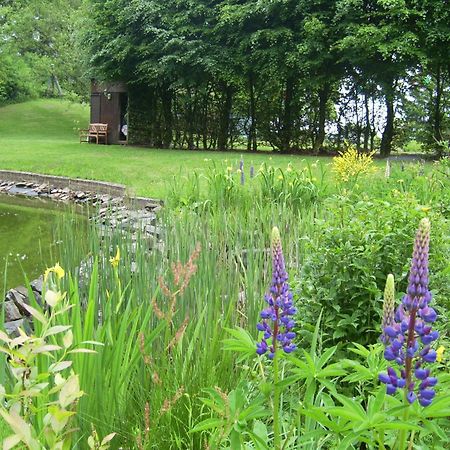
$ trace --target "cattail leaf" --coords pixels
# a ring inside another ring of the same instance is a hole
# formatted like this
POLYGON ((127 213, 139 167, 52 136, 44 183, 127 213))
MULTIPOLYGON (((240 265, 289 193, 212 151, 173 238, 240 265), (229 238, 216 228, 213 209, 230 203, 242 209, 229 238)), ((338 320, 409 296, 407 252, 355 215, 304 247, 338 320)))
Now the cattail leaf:
POLYGON ((75 349, 68 352, 68 353, 72 354, 79 353, 90 353, 94 354, 99 353, 95 350, 83 348, 78 348, 80 349, 75 349))

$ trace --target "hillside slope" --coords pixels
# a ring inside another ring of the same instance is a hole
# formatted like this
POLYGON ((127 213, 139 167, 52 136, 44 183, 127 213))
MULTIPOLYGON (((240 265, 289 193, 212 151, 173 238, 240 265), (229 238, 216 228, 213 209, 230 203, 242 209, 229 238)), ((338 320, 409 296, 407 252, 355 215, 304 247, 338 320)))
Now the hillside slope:
POLYGON ((16 104, 10 105, 0 108, 0 143, 5 139, 17 139, 25 141, 44 141, 58 139, 63 139, 72 140, 77 138, 78 134, 77 128, 85 128, 89 121, 89 106, 83 105, 62 100, 50 99, 42 99, 16 104))

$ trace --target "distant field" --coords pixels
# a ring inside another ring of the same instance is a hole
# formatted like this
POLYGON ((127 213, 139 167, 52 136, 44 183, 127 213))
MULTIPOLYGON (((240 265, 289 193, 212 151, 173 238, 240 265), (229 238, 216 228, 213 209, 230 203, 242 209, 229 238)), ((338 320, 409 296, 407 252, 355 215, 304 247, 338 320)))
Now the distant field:
MULTIPOLYGON (((66 101, 45 99, 7 106, 0 109, 0 168, 108 181, 126 184, 134 194, 164 198, 167 182, 175 175, 184 175, 197 171, 204 171, 212 161, 226 165, 234 165, 240 157, 238 152, 215 152, 140 148, 112 145, 79 144, 77 129, 87 126, 89 119, 89 108, 85 105, 70 103, 66 101)), ((283 155, 262 153, 256 154, 245 155, 246 168, 252 163, 257 167, 263 162, 285 168, 289 162, 298 167, 308 162, 313 162, 318 158, 289 155, 283 155)), ((323 163, 331 162, 329 158, 320 158, 323 163)))

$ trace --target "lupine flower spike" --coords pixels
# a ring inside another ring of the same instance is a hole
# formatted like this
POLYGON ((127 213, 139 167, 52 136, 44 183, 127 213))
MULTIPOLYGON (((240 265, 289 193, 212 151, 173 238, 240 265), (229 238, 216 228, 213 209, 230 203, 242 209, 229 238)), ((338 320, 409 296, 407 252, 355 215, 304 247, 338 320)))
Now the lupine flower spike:
POLYGON ((254 178, 254 168, 253 163, 250 167, 250 178, 254 178))
POLYGON ((388 362, 396 363, 400 368, 400 377, 394 367, 388 367, 387 374, 383 373, 379 375, 380 381, 386 384, 388 394, 394 395, 398 388, 404 388, 407 401, 412 404, 417 398, 422 407, 430 405, 435 395, 433 388, 437 382, 436 378, 430 376, 430 369, 426 368, 426 363, 436 362, 437 352, 431 348, 431 344, 439 337, 439 333, 432 330, 431 324, 436 321, 437 315, 433 308, 429 307, 432 297, 428 287, 428 260, 430 233, 430 221, 425 217, 420 222, 415 241, 407 292, 396 311, 393 323, 384 328, 384 334, 389 338, 383 355, 388 362))
POLYGON ((385 178, 389 178, 391 173, 391 166, 389 158, 386 160, 385 177, 385 178))
POLYGON ((384 296, 383 308, 382 329, 382 334, 379 339, 386 345, 389 343, 389 337, 384 330, 389 326, 393 326, 394 322, 395 296, 395 291, 394 276, 390 273, 387 278, 385 287, 384 296))
POLYGON ((293 330, 295 323, 292 317, 296 312, 296 308, 293 305, 292 294, 288 281, 288 276, 286 271, 280 236, 278 228, 274 227, 272 231, 272 283, 269 291, 265 296, 268 307, 262 311, 260 315, 262 320, 257 326, 258 330, 264 333, 262 341, 257 344, 256 352, 261 355, 267 352, 270 359, 272 360, 278 348, 282 348, 286 353, 290 353, 296 349, 296 345, 291 342, 297 336, 293 330))
POLYGON ((244 162, 242 154, 241 157, 239 164, 240 177, 240 181, 241 185, 244 185, 245 183, 244 163, 244 162))

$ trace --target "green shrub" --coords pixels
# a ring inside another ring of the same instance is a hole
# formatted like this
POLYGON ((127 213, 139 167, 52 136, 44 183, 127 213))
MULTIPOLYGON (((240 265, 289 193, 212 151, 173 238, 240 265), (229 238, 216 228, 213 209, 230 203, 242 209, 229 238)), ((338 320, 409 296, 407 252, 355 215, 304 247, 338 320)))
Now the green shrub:
POLYGON ((24 100, 28 98, 33 97, 37 94, 33 78, 32 72, 20 57, 15 57, 0 54, 0 105, 3 104, 24 100))
POLYGON ((316 222, 317 239, 309 244, 298 282, 300 315, 305 322, 313 323, 322 308, 324 309, 323 330, 333 342, 344 341, 366 343, 374 343, 379 335, 380 301, 387 274, 393 273, 398 281, 397 285, 400 292, 406 288, 408 264, 412 253, 412 243, 416 225, 422 216, 429 215, 432 223, 432 246, 430 252, 430 269, 437 305, 448 300, 448 282, 446 272, 448 249, 445 230, 449 227, 440 214, 421 207, 413 196, 397 192, 388 200, 370 199, 366 196, 359 201, 353 197, 336 196, 328 199, 325 205, 328 209, 327 217, 316 222))

